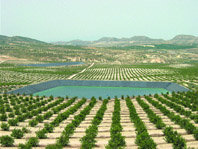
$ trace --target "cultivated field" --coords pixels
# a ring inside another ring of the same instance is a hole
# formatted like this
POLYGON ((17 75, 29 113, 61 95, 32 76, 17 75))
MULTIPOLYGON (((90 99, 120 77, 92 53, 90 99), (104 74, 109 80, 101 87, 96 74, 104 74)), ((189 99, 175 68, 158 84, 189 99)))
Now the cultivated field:
POLYGON ((197 68, 197 64, 193 64, 183 68, 177 67, 177 65, 156 64, 142 65, 100 65, 98 64, 88 69, 82 73, 80 73, 71 79, 82 80, 112 80, 133 81, 164 81, 175 82, 184 86, 191 89, 196 89, 198 84, 197 68))
POLYGON ((141 81, 152 81, 159 80, 157 81, 168 80, 172 80, 175 78, 170 79, 168 75, 172 74, 172 71, 170 71, 163 69, 155 69, 137 68, 123 68, 113 67, 111 68, 95 68, 89 69, 85 72, 78 75, 73 78, 73 79, 84 80, 122 80, 141 81))
POLYGON ((198 50, 197 37, 185 35, 179 35, 170 40, 156 40, 143 36, 119 39, 115 38, 102 38, 96 41, 88 42, 84 45, 82 40, 80 46, 71 46, 80 41, 76 40, 72 45, 56 45, 39 41, 34 39, 17 36, 12 37, 0 36, 0 149, 13 149, 17 148, 24 149, 45 149, 77 148, 88 149, 94 148, 121 149, 123 148, 134 149, 138 148, 143 149, 173 149, 198 148, 198 50), (133 97, 123 96, 119 100, 116 96, 114 99, 97 99, 93 98, 89 99, 84 98, 80 99, 76 97, 71 98, 65 97, 43 97, 28 95, 8 95, 7 92, 28 85, 44 82, 52 80, 105 80, 128 81, 167 81, 177 83, 186 87, 191 91, 183 93, 169 93, 165 94, 133 97), (38 67, 26 66, 21 64, 63 63, 64 62, 83 62, 83 65, 73 66, 38 67))
POLYGON ((98 100, 94 98, 90 100, 73 98, 55 98, 51 97, 47 98, 43 97, 38 97, 14 95, 7 95, 5 94, 0 96, 0 105, 1 136, 0 140, 1 148, 29 148, 33 147, 38 148, 82 148, 116 148, 120 147, 131 148, 162 148, 166 149, 171 148, 198 148, 198 92, 194 92, 166 94, 153 96, 133 97, 122 97, 122 99, 112 99, 98 100))
POLYGON ((81 148, 85 149, 94 148, 105 148, 109 149, 116 148, 160 148, 198 148, 198 85, 197 68, 198 64, 196 63, 185 65, 185 67, 181 64, 145 64, 123 65, 116 65, 93 63, 88 63, 82 66, 50 67, 37 67, 23 66, 9 62, 5 62, 0 64, 0 124, 1 128, 0 135, 0 148, 19 148, 23 149, 36 148, 60 149, 61 148, 81 148), (101 80, 162 81, 176 82, 190 89, 192 92, 182 93, 164 94, 160 95, 136 97, 127 97, 99 100, 94 98, 90 99, 66 98, 40 97, 36 97, 21 95, 7 95, 6 92, 26 85, 38 83, 58 79, 89 80, 101 80))
POLYGON ((23 66, 14 64, 6 63, 2 63, 4 64, 0 64, 0 93, 21 87, 25 85, 38 83, 47 81, 52 80, 63 80, 68 78, 68 77, 81 71, 87 67, 87 65, 75 66, 69 66, 49 67, 33 67, 23 66))
POLYGON ((197 66, 198 68, 198 63, 190 64, 185 67, 178 67, 182 65, 154 64, 148 64, 120 65, 98 64, 87 64, 79 66, 43 67, 34 67, 24 66, 8 63, 0 64, 0 92, 3 92, 18 88, 26 85, 38 83, 53 80, 63 80, 67 79, 80 80, 106 80, 139 81, 168 81, 177 83, 182 85, 190 89, 194 90, 198 90, 198 77, 197 75, 198 71, 197 66))

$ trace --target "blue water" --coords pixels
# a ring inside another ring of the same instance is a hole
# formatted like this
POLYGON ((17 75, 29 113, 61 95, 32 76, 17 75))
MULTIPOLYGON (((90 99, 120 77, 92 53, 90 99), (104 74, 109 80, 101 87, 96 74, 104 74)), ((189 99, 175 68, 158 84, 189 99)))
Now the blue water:
POLYGON ((40 67, 44 67, 57 66, 63 66, 76 65, 80 65, 85 63, 83 62, 66 62, 62 63, 53 63, 39 64, 27 64, 22 66, 27 66, 40 67))
POLYGON ((38 95, 41 96, 46 95, 44 96, 49 96, 53 95, 55 97, 61 96, 62 97, 68 96, 71 97, 77 96, 80 98, 85 97, 89 99, 90 98, 93 96, 97 98, 98 98, 100 95, 103 99, 108 97, 109 95, 112 99, 113 98, 116 96, 120 98, 123 95, 127 96, 127 95, 131 96, 155 94, 156 93, 160 94, 161 93, 165 93, 169 92, 165 89, 161 88, 140 88, 122 87, 104 87, 86 86, 61 86, 53 88, 50 89, 35 93, 34 95, 38 95))

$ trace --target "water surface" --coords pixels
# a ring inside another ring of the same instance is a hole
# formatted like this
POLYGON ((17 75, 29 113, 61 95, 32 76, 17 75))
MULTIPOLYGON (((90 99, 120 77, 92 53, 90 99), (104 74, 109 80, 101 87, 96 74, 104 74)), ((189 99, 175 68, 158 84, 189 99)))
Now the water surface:
POLYGON ((168 91, 168 90, 161 88, 141 88, 123 87, 105 87, 87 86, 61 86, 53 88, 50 89, 35 93, 33 94, 35 95, 44 96, 42 95, 48 96, 52 95, 55 97, 61 96, 62 97, 68 96, 71 97, 77 96, 80 98, 84 97, 89 98, 93 97, 94 95, 97 99, 100 95, 102 98, 106 98, 109 96, 112 98, 116 96, 119 97, 121 97, 121 95, 137 96, 138 95, 146 95, 158 93, 158 94, 163 93, 167 93, 168 91))

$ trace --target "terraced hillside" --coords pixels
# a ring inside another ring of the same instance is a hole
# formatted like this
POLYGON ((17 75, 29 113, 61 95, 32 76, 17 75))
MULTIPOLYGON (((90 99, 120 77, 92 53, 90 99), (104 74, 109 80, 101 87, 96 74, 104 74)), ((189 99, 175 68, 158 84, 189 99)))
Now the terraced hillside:
POLYGON ((84 98, 82 99, 73 98, 69 99, 68 98, 38 97, 15 95, 7 95, 5 94, 0 96, 0 119, 1 123, 0 140, 1 148, 30 148, 32 147, 41 149, 44 148, 81 148, 85 149, 90 148, 116 148, 120 147, 129 148, 162 148, 166 149, 171 148, 198 148, 198 91, 193 91, 193 92, 165 94, 161 95, 132 97, 126 97, 110 99, 98 100, 93 97, 92 99, 88 100, 84 98))

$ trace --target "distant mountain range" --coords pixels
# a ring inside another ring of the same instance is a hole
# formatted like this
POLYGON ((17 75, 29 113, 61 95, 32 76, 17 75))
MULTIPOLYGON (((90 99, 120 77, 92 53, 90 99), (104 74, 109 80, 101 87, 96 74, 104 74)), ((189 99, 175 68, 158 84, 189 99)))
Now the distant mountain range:
POLYGON ((190 35, 178 35, 171 39, 172 40, 157 39, 153 39, 146 36, 134 36, 130 38, 125 38, 105 37, 101 38, 98 40, 92 41, 74 40, 66 42, 62 41, 49 43, 45 42, 30 38, 19 36, 15 36, 11 37, 0 35, 0 44, 10 44, 8 45, 17 44, 50 44, 61 45, 80 46, 94 46, 98 47, 109 46, 126 46, 137 45, 141 45, 164 44, 168 44, 187 45, 198 45, 198 37, 190 35))
POLYGON ((92 41, 74 40, 66 42, 62 41, 57 42, 53 42, 53 44, 64 45, 82 46, 128 46, 132 45, 149 44, 173 44, 190 45, 197 44, 198 46, 198 37, 190 35, 178 35, 173 38, 174 39, 169 40, 159 39, 153 39, 146 36, 134 36, 130 38, 124 38, 106 37, 101 38, 98 40, 92 41))

